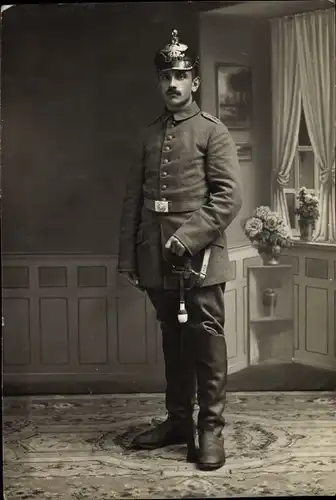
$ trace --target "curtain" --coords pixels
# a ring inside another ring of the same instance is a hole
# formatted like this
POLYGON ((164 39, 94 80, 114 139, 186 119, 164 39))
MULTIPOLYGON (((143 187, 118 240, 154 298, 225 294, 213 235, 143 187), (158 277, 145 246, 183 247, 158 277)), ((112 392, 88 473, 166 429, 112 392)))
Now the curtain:
POLYGON ((335 131, 336 127, 335 94, 335 10, 327 10, 306 13, 294 16, 300 85, 303 106, 308 132, 319 170, 321 187, 320 192, 320 217, 317 222, 314 240, 336 241, 335 168, 335 131))
POLYGON ((284 189, 288 183, 291 170, 297 146, 301 112, 301 96, 299 82, 295 36, 295 28, 293 19, 287 18, 271 19, 272 80, 272 135, 273 147, 272 170, 272 209, 280 214, 290 230, 290 223, 287 204, 284 189))

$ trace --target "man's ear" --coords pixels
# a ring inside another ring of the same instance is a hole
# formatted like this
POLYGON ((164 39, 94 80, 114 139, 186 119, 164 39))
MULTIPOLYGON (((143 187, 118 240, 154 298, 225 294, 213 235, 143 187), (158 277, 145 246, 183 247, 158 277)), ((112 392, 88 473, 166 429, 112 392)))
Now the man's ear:
POLYGON ((199 87, 201 82, 200 81, 200 76, 199 78, 198 76, 194 78, 192 84, 192 92, 196 92, 197 91, 199 87))

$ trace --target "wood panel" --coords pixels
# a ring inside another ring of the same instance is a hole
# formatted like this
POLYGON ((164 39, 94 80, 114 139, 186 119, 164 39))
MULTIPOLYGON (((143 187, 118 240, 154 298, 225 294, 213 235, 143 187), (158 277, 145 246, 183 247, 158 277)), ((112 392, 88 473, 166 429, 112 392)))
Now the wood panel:
POLYGON ((4 294, 4 314, 5 318, 4 333, 5 344, 4 371, 6 384, 16 392, 30 390, 34 387, 54 387, 57 393, 61 387, 71 391, 126 391, 134 389, 164 390, 163 358, 158 355, 159 340, 155 311, 143 292, 136 289, 116 273, 117 256, 88 256, 74 255, 52 256, 5 256, 5 266, 9 269, 4 294))
POLYGON ((247 357, 248 351, 248 290, 247 285, 243 287, 243 323, 244 321, 243 334, 244 339, 243 346, 244 353, 247 357))
POLYGON ((135 299, 130 302, 128 297, 121 297, 117 298, 118 306, 117 308, 118 312, 118 362, 121 364, 144 364, 147 360, 146 318, 146 301, 144 296, 135 299))
POLYGON ((298 350, 300 346, 299 341, 299 286, 300 285, 294 284, 294 349, 298 350))
POLYGON ((78 341, 79 359, 79 364, 89 364, 96 365, 109 363, 108 354, 108 336, 107 313, 107 302, 106 297, 82 297, 78 299, 78 327, 79 337, 78 341))
POLYGON ((29 268, 26 266, 16 266, 14 265, 10 266, 4 265, 2 269, 2 274, 3 286, 6 288, 29 288, 29 268))
MULTIPOLYGON (((333 309, 334 313, 333 318, 333 328, 335 332, 336 330, 336 289, 334 292, 334 298, 333 309)), ((336 359, 336 340, 335 338, 334 345, 334 355, 336 359)), ((336 269, 336 262, 335 264, 335 271, 336 269)), ((335 276, 335 281, 336 279, 336 274, 335 276)), ((336 338, 336 333, 335 336, 336 338)))
MULTIPOLYGON (((5 267, 21 270, 6 274, 8 287, 4 287, 6 317, 4 330, 5 344, 4 370, 6 385, 17 391, 32 390, 37 387, 58 392, 62 386, 68 391, 129 391, 164 390, 165 386, 161 331, 154 309, 147 295, 134 287, 116 272, 117 256, 87 256, 83 255, 35 256, 5 256, 5 267)), ((231 262, 233 280, 228 283, 225 295, 226 319, 225 329, 229 358, 229 372, 235 371, 246 366, 246 335, 244 331, 244 288, 246 284, 240 255, 231 262)))
POLYGON ((39 278, 39 287, 67 287, 67 271, 66 267, 62 266, 52 267, 44 267, 40 266, 38 270, 39 278))
POLYGON ((305 316, 306 319, 305 330, 306 335, 305 338, 305 343, 306 351, 311 353, 327 355, 328 353, 328 290, 310 286, 306 286, 306 293, 305 316))
POLYGON ((225 329, 225 335, 227 344, 227 348, 228 360, 238 357, 238 343, 237 320, 237 290, 231 290, 225 293, 225 308, 226 312, 225 329))
MULTIPOLYGON (((154 310, 146 294, 134 288, 116 272, 117 256, 60 255, 56 256, 5 255, 4 260, 7 276, 3 283, 4 333, 4 375, 5 389, 16 392, 36 392, 36 388, 45 392, 107 392, 160 391, 165 389, 164 367, 160 327, 154 310)), ((286 260, 294 263, 294 298, 293 302, 295 326, 294 344, 295 352, 294 358, 301 362, 317 366, 336 367, 335 317, 335 253, 313 249, 304 253, 300 247, 286 260), (328 279, 306 277, 305 257, 328 259, 328 279), (326 319, 319 318, 314 327, 317 300, 321 302, 326 319), (308 290, 308 305, 306 305, 306 286, 308 290)), ((230 250, 234 280, 227 283, 225 295, 226 319, 225 331, 229 354, 228 369, 231 374, 247 366, 250 339, 247 323, 247 290, 246 269, 260 258, 253 249, 248 246, 230 250)), ((272 347, 281 353, 284 341, 278 333, 279 345, 272 347)), ((263 348, 267 356, 266 342, 263 348)))
POLYGON ((335 258, 336 253, 333 245, 314 243, 304 244, 299 241, 289 253, 299 259, 299 274, 294 278, 297 289, 295 304, 297 319, 295 350, 294 356, 297 361, 314 366, 336 369, 336 362, 335 347, 336 343, 335 310, 334 298, 336 283, 334 272, 336 259, 335 258))
POLYGON ((5 297, 3 300, 3 312, 5 320, 3 343, 4 354, 3 359, 5 368, 7 366, 15 367, 17 371, 21 365, 21 370, 24 371, 30 363, 30 350, 31 346, 30 337, 30 307, 29 298, 9 298, 5 297))
POLYGON ((246 286, 245 265, 248 260, 255 257, 255 250, 248 246, 241 246, 239 247, 230 249, 229 253, 232 269, 236 270, 233 276, 234 279, 226 284, 225 303, 225 312, 226 316, 225 333, 228 349, 228 373, 230 374, 238 371, 246 367, 248 362, 247 355, 247 345, 248 340, 247 335, 246 317, 247 313, 246 286))
POLYGON ((69 363, 69 335, 68 312, 68 301, 64 298, 45 297, 40 299, 39 304, 40 321, 41 365, 50 365, 61 364, 65 365, 69 363))
POLYGON ((314 257, 314 258, 310 257, 305 259, 306 268, 305 271, 306 276, 308 277, 320 279, 327 279, 328 277, 328 260, 314 257))

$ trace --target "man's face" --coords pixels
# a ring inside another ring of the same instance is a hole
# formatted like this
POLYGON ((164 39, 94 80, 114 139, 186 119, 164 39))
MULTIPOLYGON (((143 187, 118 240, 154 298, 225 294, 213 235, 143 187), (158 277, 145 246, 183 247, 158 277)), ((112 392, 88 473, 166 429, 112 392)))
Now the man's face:
POLYGON ((182 70, 167 70, 158 72, 159 84, 159 88, 168 109, 178 109, 182 107, 192 100, 191 95, 198 89, 200 82, 198 77, 193 78, 193 74, 191 70, 186 71, 182 70))

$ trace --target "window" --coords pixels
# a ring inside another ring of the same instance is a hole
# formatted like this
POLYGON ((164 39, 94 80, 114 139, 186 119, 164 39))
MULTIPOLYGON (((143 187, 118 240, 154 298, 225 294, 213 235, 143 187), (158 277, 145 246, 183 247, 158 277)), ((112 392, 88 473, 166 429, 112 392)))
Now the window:
POLYGON ((290 222, 293 234, 295 236, 299 234, 298 218, 295 214, 296 202, 296 197, 300 188, 305 186, 309 192, 310 192, 318 196, 320 187, 319 174, 309 137, 303 110, 302 111, 300 123, 298 146, 294 158, 290 174, 289 182, 285 189, 285 193, 288 209, 290 222))

